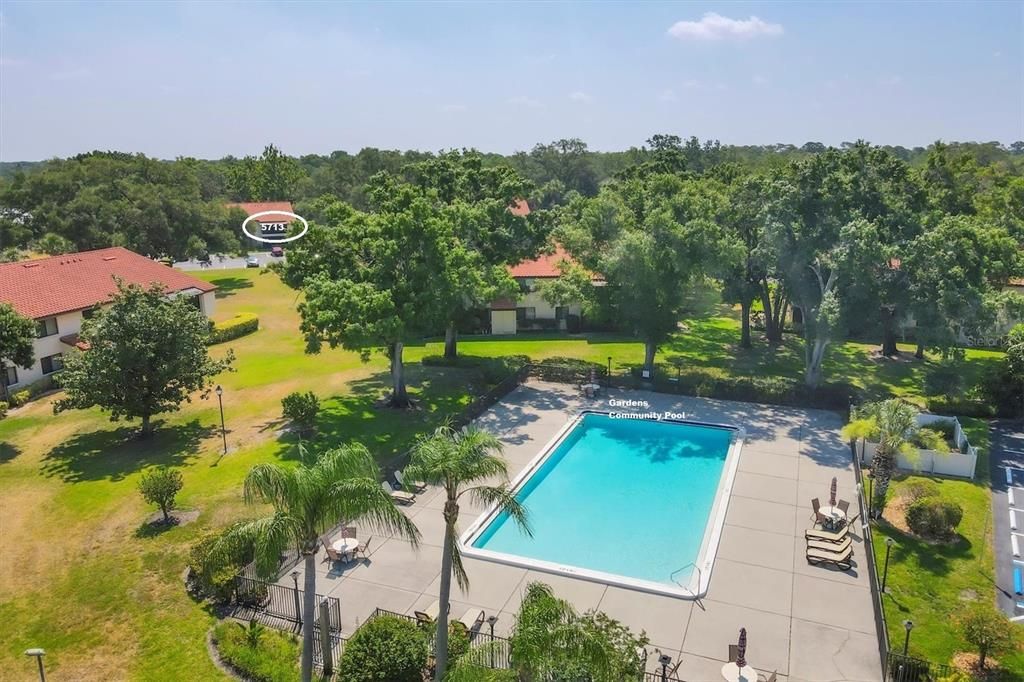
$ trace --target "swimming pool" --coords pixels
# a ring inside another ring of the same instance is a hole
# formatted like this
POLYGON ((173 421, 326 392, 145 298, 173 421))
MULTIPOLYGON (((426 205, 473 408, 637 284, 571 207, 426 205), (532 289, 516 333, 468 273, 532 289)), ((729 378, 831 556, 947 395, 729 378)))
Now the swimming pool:
POLYGON ((512 483, 517 499, 527 508, 533 536, 528 536, 506 515, 490 508, 461 537, 463 552, 470 556, 681 597, 699 597, 706 589, 742 437, 736 428, 682 421, 625 419, 588 411, 573 419, 512 483))

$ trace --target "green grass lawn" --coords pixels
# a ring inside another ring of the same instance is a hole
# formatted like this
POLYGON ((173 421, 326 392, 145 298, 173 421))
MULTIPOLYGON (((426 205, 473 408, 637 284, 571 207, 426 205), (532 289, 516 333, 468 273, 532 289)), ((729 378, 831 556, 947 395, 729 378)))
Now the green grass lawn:
MULTIPOLYGON (((988 482, 988 424, 977 419, 962 419, 969 441, 980 448, 976 481, 968 481, 931 477, 939 486, 941 497, 961 504, 964 514, 958 530, 959 538, 953 544, 935 545, 918 540, 884 524, 873 526, 875 558, 880 572, 885 558, 885 539, 891 537, 894 541, 888 569, 887 592, 883 597, 890 640, 894 648, 901 649, 905 635, 903 621, 909 619, 915 623, 910 642, 910 654, 939 663, 947 663, 957 652, 971 649, 962 640, 952 617, 960 608, 977 599, 993 601, 995 584, 990 497, 988 482)), ((998 657, 1006 668, 1024 676, 1024 652, 998 657)), ((907 476, 891 485, 890 499, 897 497, 901 487, 918 476, 907 476)))
MULTIPOLYGON (((387 360, 377 352, 364 364, 356 353, 335 349, 308 356, 298 332, 297 296, 270 273, 241 270, 199 273, 219 286, 217 320, 248 311, 260 315, 260 331, 214 347, 215 355, 235 349, 235 371, 221 376, 230 453, 222 457, 216 397, 195 398, 178 412, 162 416, 156 437, 145 444, 133 439, 135 423, 111 423, 98 409, 52 414, 52 396, 38 400, 0 420, 0 497, 3 503, 0 590, 0 678, 31 679, 32 669, 22 651, 35 645, 47 649, 46 665, 56 680, 163 679, 188 671, 189 680, 221 679, 207 657, 204 638, 214 616, 185 595, 182 579, 188 548, 199 535, 254 512, 241 504, 241 483, 250 466, 263 461, 295 461, 295 444, 280 436, 280 398, 294 390, 314 390, 324 402, 316 448, 360 439, 384 462, 408 447, 414 438, 469 402, 484 386, 479 371, 421 366, 420 358, 443 353, 440 339, 407 347, 408 380, 418 408, 407 412, 377 408, 374 403, 388 389, 387 360), (201 511, 197 522, 153 535, 142 523, 153 510, 143 503, 135 488, 144 469, 164 463, 182 468, 185 483, 177 506, 201 511)), ((799 376, 802 368, 800 343, 793 337, 774 350, 759 342, 753 350, 738 351, 739 324, 729 308, 715 307, 707 317, 691 322, 660 352, 659 361, 678 355, 692 366, 724 373, 799 376)), ((461 353, 487 357, 522 354, 538 359, 566 356, 625 367, 642 362, 643 345, 626 335, 596 334, 577 337, 558 335, 462 339, 461 353)), ((928 362, 875 362, 865 344, 847 343, 833 347, 825 367, 827 377, 920 398, 920 380, 928 362)), ((973 373, 998 355, 971 352, 969 370, 973 373)))

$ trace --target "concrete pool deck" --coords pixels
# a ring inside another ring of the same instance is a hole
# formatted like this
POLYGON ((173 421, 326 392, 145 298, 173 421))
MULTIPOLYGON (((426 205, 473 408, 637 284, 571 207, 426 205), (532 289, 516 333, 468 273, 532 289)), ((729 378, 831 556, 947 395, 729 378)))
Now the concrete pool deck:
MULTIPOLYGON (((595 607, 650 637, 648 663, 653 671, 660 651, 682 661, 676 675, 690 682, 721 680, 720 670, 741 626, 748 629, 748 662, 761 672, 791 681, 873 681, 882 678, 874 618, 859 522, 854 529, 854 567, 848 572, 808 565, 803 555, 803 531, 810 526, 810 500, 816 496, 826 503, 832 476, 838 477, 838 498, 855 501, 855 477, 849 449, 839 436, 840 416, 829 412, 676 396, 640 391, 612 391, 590 400, 566 385, 531 381, 517 388, 475 422, 499 437, 513 478, 579 409, 608 409, 609 398, 647 400, 652 411, 686 412, 686 419, 742 426, 746 434, 707 595, 700 603, 469 558, 464 559, 471 586, 464 594, 453 584, 451 615, 456 618, 471 607, 499 617, 494 633, 505 636, 513 625, 523 586, 534 580, 545 582, 582 612, 595 607)), ((344 636, 348 636, 378 607, 402 613, 422 610, 437 599, 443 526, 441 491, 431 488, 405 509, 423 534, 418 551, 405 542, 375 533, 367 560, 335 565, 318 563, 317 592, 340 598, 344 636)), ((484 510, 467 501, 461 509, 460 532, 484 510)), ((625 546, 622 551, 649 552, 658 548, 625 546)), ((360 529, 361 540, 372 534, 368 529, 360 529)))

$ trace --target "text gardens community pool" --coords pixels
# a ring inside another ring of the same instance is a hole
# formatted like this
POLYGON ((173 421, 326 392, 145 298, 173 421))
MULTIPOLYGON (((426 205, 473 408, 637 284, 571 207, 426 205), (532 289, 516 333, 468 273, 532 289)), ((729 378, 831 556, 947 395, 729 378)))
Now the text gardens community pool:
POLYGON ((706 593, 743 440, 743 430, 730 426, 628 414, 587 410, 572 418, 511 483, 517 500, 526 508, 532 536, 525 534, 508 515, 491 506, 460 537, 461 550, 466 556, 692 600, 706 593))

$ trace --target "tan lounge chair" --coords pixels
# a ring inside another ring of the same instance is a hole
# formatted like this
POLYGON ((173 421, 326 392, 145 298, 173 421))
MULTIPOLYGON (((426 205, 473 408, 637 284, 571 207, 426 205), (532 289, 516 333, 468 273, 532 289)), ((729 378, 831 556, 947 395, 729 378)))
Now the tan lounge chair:
POLYGON ((411 489, 416 492, 421 492, 425 491, 427 487, 426 483, 422 481, 406 480, 403 471, 397 469, 394 473, 395 481, 404 489, 411 489))
POLYGON ((467 632, 471 634, 477 630, 486 621, 486 616, 483 610, 471 607, 456 621, 453 622, 466 629, 467 632))
POLYGON ((805 538, 809 540, 818 540, 836 543, 842 542, 847 537, 848 533, 849 523, 836 531, 830 531, 813 528, 805 530, 805 538))
POLYGON ((807 547, 810 548, 836 553, 841 553, 846 551, 851 545, 851 541, 849 537, 846 537, 842 542, 836 543, 826 541, 807 539, 807 547))
POLYGON ((853 554, 852 547, 848 547, 843 553, 838 553, 811 548, 806 549, 806 558, 809 564, 813 565, 826 564, 834 564, 842 570, 849 570, 852 566, 851 560, 853 554))
POLYGON ((389 493, 393 501, 406 505, 414 503, 415 497, 413 494, 402 491, 395 491, 388 482, 384 481, 381 484, 382 488, 389 493))

